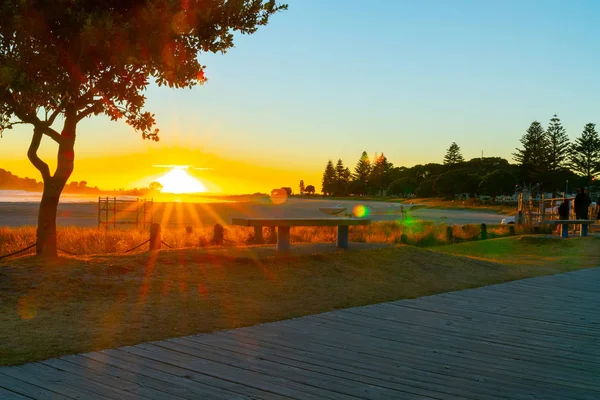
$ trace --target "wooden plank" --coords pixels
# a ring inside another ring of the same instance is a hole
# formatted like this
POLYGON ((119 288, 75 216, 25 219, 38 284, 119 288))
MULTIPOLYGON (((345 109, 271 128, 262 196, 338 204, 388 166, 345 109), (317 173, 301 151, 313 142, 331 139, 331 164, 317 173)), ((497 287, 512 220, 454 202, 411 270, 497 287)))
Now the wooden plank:
POLYGON ((369 225, 371 221, 366 219, 338 218, 232 218, 232 225, 247 226, 256 226, 275 227, 282 226, 286 227, 301 226, 350 226, 369 225))
POLYGON ((49 397, 40 397, 44 399, 49 398, 64 398, 81 399, 92 398, 106 400, 115 400, 117 398, 106 395, 102 392, 94 392, 94 390, 80 388, 65 384, 64 380, 50 373, 45 369, 33 364, 26 364, 4 369, 2 373, 11 377, 41 388, 46 389, 57 394, 50 394, 49 397))
MULTIPOLYGON (((289 342, 293 342, 309 336, 314 332, 317 336, 316 341, 321 342, 332 340, 328 343, 334 348, 339 342, 350 346, 362 357, 365 353, 392 361, 397 360, 405 360, 410 362, 411 367, 420 369, 425 368, 437 368, 441 365, 449 366, 449 370, 437 371, 442 374, 452 374, 469 379, 484 379, 487 385, 492 380, 496 381, 499 391, 504 392, 520 393, 533 387, 538 393, 547 392, 548 396, 554 393, 570 393, 577 389, 569 388, 546 381, 542 386, 536 380, 521 376, 522 374, 518 368, 518 363, 513 363, 512 368, 517 367, 514 376, 503 376, 496 369, 487 374, 481 372, 482 366, 490 360, 474 363, 471 368, 465 368, 464 362, 454 362, 443 356, 439 350, 425 346, 411 358, 407 356, 407 346, 397 348, 389 347, 387 342, 371 338, 365 340, 357 334, 355 340, 349 339, 350 335, 342 330, 340 332, 345 336, 339 336, 339 333, 331 332, 327 329, 309 329, 302 331, 289 327, 289 334, 300 335, 295 338, 290 338, 288 334, 284 337, 289 342), (497 381, 497 377, 502 378, 497 381)), ((581 398, 594 398, 594 396, 585 396, 581 398)), ((313 344, 306 344, 307 348, 313 344)))
MULTIPOLYGON (((437 373, 438 378, 443 379, 447 387, 457 386, 466 388, 470 388, 474 385, 473 380, 485 382, 486 388, 493 389, 493 393, 523 393, 533 387, 537 390, 532 393, 546 393, 550 395, 553 393, 564 392, 566 389, 554 384, 551 388, 540 387, 536 388, 531 381, 516 380, 502 375, 496 371, 487 374, 481 371, 481 363, 476 363, 470 367, 460 363, 453 363, 443 359, 437 359, 441 357, 438 351, 425 348, 413 357, 407 353, 404 347, 395 352, 391 352, 389 347, 382 346, 376 341, 370 346, 365 346, 363 340, 351 341, 326 331, 316 342, 318 346, 326 343, 330 348, 329 352, 322 347, 315 348, 319 353, 328 352, 334 357, 339 357, 340 351, 356 352, 355 358, 356 362, 362 362, 366 359, 365 355, 370 355, 372 362, 366 367, 370 367, 375 363, 379 362, 382 367, 395 372, 398 362, 402 362, 421 375, 436 370, 440 366, 444 367, 442 371, 437 373), (352 349, 346 349, 342 346, 338 347, 339 342, 351 344, 352 349), (452 375, 452 380, 448 379, 443 375, 452 375), (465 381, 469 383, 463 387, 465 381), (457 383, 457 377, 461 382, 457 383)), ((302 341, 305 337, 304 333, 299 333, 291 329, 292 335, 296 334, 300 335, 295 337, 287 335, 282 338, 282 344, 301 342, 306 349, 314 348, 315 344, 302 341)), ((270 336, 269 341, 273 340, 270 336)))
POLYGON ((51 399, 64 400, 72 399, 71 398, 52 391, 49 388, 40 386, 15 378, 12 373, 10 376, 4 373, 11 369, 12 371, 13 367, 2 367, 0 370, 0 386, 11 391, 32 399, 39 400, 51 399))
MULTIPOLYGON (((0 388, 0 399, 5 400, 29 400, 34 399, 31 397, 27 397, 23 395, 17 393, 13 391, 10 391, 1 387, 0 388)), ((0 377, 0 384, 1 384, 3 377, 0 377)))
MULTIPOLYGON (((53 359, 40 362, 42 364, 60 371, 77 377, 95 382, 130 393, 140 398, 154 400, 175 400, 180 398, 167 392, 156 390, 150 386, 148 380, 140 380, 140 377, 136 375, 133 376, 134 379, 122 379, 120 376, 108 373, 105 368, 101 370, 90 368, 76 363, 72 363, 63 358, 59 359, 53 359)), ((127 373, 127 371, 122 371, 121 376, 127 373)), ((86 364, 94 363, 93 360, 86 364)))
POLYGON ((263 374, 284 379, 288 381, 311 386, 335 393, 335 396, 358 396, 364 399, 376 399, 397 397, 402 394, 425 399, 425 394, 420 395, 414 391, 408 391, 404 388, 391 388, 373 383, 365 384, 349 378, 329 373, 316 372, 313 370, 286 363, 271 361, 261 357, 249 357, 239 352, 204 347, 193 343, 170 340, 155 343, 155 345, 196 357, 242 368, 263 374))
MULTIPOLYGON (((119 379, 127 380, 148 388, 155 390, 161 394, 161 398, 168 399, 170 398, 195 400, 201 392, 189 386, 190 380, 176 375, 162 373, 140 363, 133 364, 123 360, 113 358, 103 358, 103 362, 90 358, 79 355, 73 355, 64 357, 60 359, 71 363, 78 367, 90 369, 96 372, 97 376, 113 376, 119 379), (111 360, 118 365, 117 367, 111 363, 111 360)), ((222 392, 224 398, 235 396, 235 392, 222 392)), ((212 391, 215 397, 219 394, 218 388, 214 388, 212 391)), ((201 385, 202 390, 207 389, 206 385, 201 385)), ((247 398, 238 394, 236 398, 247 398)))
POLYGON ((271 393, 260 389, 249 387, 196 372, 185 367, 176 366, 156 359, 156 357, 150 358, 134 354, 118 349, 113 349, 100 352, 88 353, 83 356, 103 363, 125 369, 133 373, 139 374, 154 379, 161 384, 163 390, 173 391, 161 382, 169 382, 177 387, 175 391, 180 397, 194 400, 199 397, 212 399, 216 398, 223 399, 238 398, 242 395, 254 396, 267 399, 282 398, 282 396, 275 396, 271 393))
POLYGON ((279 342, 275 340, 267 341, 260 338, 245 336, 240 338, 236 336, 211 335, 199 340, 195 337, 181 338, 177 340, 195 342, 202 346, 213 347, 238 352, 263 358, 276 360, 281 363, 289 363, 320 371, 322 369, 335 376, 339 373, 352 375, 353 379, 370 383, 374 380, 381 385, 391 385, 413 390, 423 389, 434 395, 446 398, 468 398, 475 392, 478 399, 496 399, 500 397, 488 393, 473 391, 471 385, 468 390, 455 389, 427 374, 401 364, 382 363, 382 358, 361 355, 357 357, 353 352, 342 349, 336 349, 333 355, 328 355, 328 346, 322 343, 309 346, 298 345, 296 340, 279 342), (398 376, 401 371, 403 376, 398 376))
POLYGON ((189 356, 152 345, 152 350, 143 349, 140 345, 126 348, 127 352, 149 358, 162 363, 172 365, 214 378, 236 383, 253 388, 297 399, 315 399, 325 398, 330 399, 337 398, 334 393, 303 385, 293 382, 240 368, 189 356))

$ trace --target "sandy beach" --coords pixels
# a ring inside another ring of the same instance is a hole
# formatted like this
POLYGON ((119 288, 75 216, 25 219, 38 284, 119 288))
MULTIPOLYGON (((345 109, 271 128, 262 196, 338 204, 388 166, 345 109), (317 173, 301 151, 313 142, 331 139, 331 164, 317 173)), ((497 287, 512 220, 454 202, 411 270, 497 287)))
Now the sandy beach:
MULTIPOLYGON (((219 223, 226 225, 231 223, 232 218, 243 217, 257 217, 261 218, 278 217, 298 218, 327 217, 319 211, 319 207, 341 205, 349 211, 358 205, 364 205, 371 209, 385 209, 391 207, 390 203, 370 201, 366 202, 343 200, 319 200, 291 198, 281 204, 277 205, 266 202, 190 203, 154 203, 153 220, 166 228, 179 228, 187 226, 197 227, 219 223)), ((502 217, 494 213, 481 211, 430 209, 422 208, 410 212, 411 218, 442 222, 458 225, 476 223, 498 224, 502 217)), ((60 203, 58 209, 57 224, 61 226, 98 227, 98 207, 97 203, 60 203)), ((0 226, 16 227, 21 226, 33 226, 37 224, 38 203, 33 202, 0 202, 0 226)), ((370 220, 387 221, 400 219, 398 215, 369 215, 370 220)))

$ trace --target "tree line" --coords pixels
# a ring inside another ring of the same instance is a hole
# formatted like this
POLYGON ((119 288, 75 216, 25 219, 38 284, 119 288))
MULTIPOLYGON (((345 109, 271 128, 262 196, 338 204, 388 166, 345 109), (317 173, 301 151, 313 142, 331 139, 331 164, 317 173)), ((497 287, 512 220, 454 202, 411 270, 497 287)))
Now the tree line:
POLYGON ((539 121, 532 122, 520 141, 522 146, 513 153, 514 164, 501 157, 481 157, 465 161, 459 146, 454 141, 448 148, 442 163, 419 164, 412 167, 395 167, 383 154, 377 155, 371 159, 364 150, 352 171, 339 158, 335 164, 329 159, 322 177, 322 193, 327 196, 368 195, 384 195, 405 196, 411 194, 421 197, 441 196, 450 198, 462 193, 494 196, 514 194, 518 186, 536 187, 538 191, 561 193, 567 190, 567 181, 572 190, 579 186, 591 186, 600 172, 600 137, 593 123, 585 124, 581 135, 571 142, 558 116, 554 114, 545 130, 539 121))

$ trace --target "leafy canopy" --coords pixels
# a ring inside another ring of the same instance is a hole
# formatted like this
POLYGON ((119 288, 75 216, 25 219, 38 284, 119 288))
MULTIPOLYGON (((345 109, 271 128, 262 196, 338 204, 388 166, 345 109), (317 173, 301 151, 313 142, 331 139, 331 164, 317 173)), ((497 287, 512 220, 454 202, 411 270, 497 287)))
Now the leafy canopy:
POLYGON ((198 59, 198 52, 223 52, 232 47, 234 31, 250 35, 260 26, 266 24, 272 14, 287 7, 270 0, 21 0, 0 2, 0 121, 0 131, 11 128, 15 123, 29 123, 59 143, 62 137, 50 127, 57 117, 62 116, 73 124, 90 115, 106 114, 114 120, 123 118, 145 138, 159 140, 153 114, 142 110, 146 99, 142 93, 152 79, 158 84, 175 88, 190 87, 205 82, 203 68, 198 59))

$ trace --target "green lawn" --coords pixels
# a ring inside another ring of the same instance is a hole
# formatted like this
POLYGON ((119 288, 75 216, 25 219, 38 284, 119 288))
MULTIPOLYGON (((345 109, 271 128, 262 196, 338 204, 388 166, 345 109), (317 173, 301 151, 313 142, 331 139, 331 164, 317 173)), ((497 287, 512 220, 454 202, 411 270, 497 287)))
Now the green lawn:
POLYGON ((198 250, 177 250, 133 255, 62 258, 53 263, 42 263, 31 256, 0 264, 0 365, 15 364, 58 356, 222 329, 238 327, 312 314, 330 310, 462 289, 597 265, 600 257, 600 241, 596 239, 540 242, 526 237, 483 241, 442 247, 433 251, 406 246, 378 250, 281 258, 277 257, 238 260, 206 254, 198 250))

